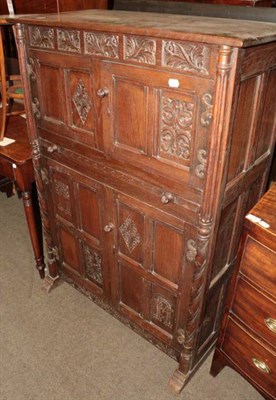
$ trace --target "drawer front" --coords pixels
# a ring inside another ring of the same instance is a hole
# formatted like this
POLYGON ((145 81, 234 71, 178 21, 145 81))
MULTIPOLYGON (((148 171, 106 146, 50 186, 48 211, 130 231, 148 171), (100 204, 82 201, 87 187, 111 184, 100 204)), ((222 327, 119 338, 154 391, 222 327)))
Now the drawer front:
POLYGON ((264 246, 259 242, 254 239, 250 236, 248 236, 245 246, 240 268, 242 273, 255 283, 261 286, 265 290, 269 292, 273 296, 275 296, 276 284, 276 253, 270 249, 264 246))
POLYGON ((261 345, 249 335, 238 325, 230 318, 229 318, 227 323, 226 332, 222 346, 222 349, 233 362, 242 370, 244 374, 252 380, 264 390, 272 396, 276 396, 276 354, 270 351, 261 345))
POLYGON ((255 332, 263 339, 267 341, 276 348, 276 303, 269 299, 240 278, 237 285, 234 302, 232 308, 232 312, 238 317, 255 332))
POLYGON ((184 220, 188 223, 194 224, 197 223, 199 210, 198 204, 179 195, 179 192, 159 181, 155 180, 155 182, 150 183, 129 174, 128 169, 124 173, 115 169, 105 161, 97 161, 96 158, 92 160, 87 157, 79 155, 72 151, 54 143, 43 139, 41 142, 41 148, 43 156, 52 161, 57 162, 70 167, 82 175, 95 179, 119 191, 127 193, 131 196, 159 209, 167 214, 172 215, 179 219, 184 220))

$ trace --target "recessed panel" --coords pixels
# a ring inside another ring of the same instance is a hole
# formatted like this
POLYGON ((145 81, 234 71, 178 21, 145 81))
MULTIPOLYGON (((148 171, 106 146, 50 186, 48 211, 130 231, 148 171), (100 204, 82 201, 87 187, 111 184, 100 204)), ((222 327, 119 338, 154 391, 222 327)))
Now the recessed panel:
POLYGON ((114 81, 114 103, 115 107, 114 118, 114 146, 122 146, 130 151, 138 153, 146 153, 147 149, 147 124, 148 102, 148 94, 147 87, 140 83, 137 83, 131 80, 124 80, 117 77, 114 81))
POLYGON ((64 92, 62 89, 62 75, 59 67, 50 66, 43 64, 40 67, 40 72, 41 78, 40 80, 42 88, 40 92, 42 99, 40 106, 42 109, 41 111, 44 116, 51 119, 64 122, 65 119, 64 114, 64 109, 65 99, 64 92))
POLYGON ((183 252, 183 236, 181 232, 172 227, 158 222, 154 222, 154 238, 153 261, 153 269, 155 273, 168 280, 171 282, 176 283, 178 282, 179 272, 182 264, 183 252))
POLYGON ((63 251, 63 261, 70 267, 75 270, 79 272, 79 268, 78 266, 79 264, 78 259, 77 244, 75 236, 70 232, 62 227, 60 227, 59 233, 62 251, 63 251))
POLYGON ((138 314, 140 314, 142 309, 142 303, 143 295, 142 297, 143 287, 143 281, 141 277, 129 268, 119 263, 119 270, 120 298, 120 302, 127 306, 129 308, 134 311, 138 314))
POLYGON ((80 217, 81 229, 93 237, 99 240, 100 238, 100 212, 99 203, 100 201, 99 194, 96 189, 90 188, 79 184, 78 197, 80 213, 80 217))

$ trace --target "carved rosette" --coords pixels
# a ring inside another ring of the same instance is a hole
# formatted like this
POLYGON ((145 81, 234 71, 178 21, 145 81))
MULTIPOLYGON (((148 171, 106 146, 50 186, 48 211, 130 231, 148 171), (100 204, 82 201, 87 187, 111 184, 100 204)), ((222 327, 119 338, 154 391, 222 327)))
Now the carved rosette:
POLYGON ((82 81, 83 80, 79 80, 74 94, 72 100, 75 106, 82 123, 84 125, 87 119, 89 111, 90 111, 91 107, 91 103, 86 89, 82 81))
POLYGON ((119 59, 119 37, 116 35, 102 34, 100 33, 84 32, 84 46, 85 54, 90 54, 96 56, 100 56, 113 59, 119 59))
POLYGON ((95 251, 91 251, 89 247, 85 245, 83 247, 84 261, 86 273, 87 273, 88 277, 92 279, 101 285, 103 284, 102 263, 101 257, 99 253, 95 251))
POLYGON ((33 47, 37 47, 47 49, 54 49, 54 29, 45 27, 39 27, 33 26, 29 28, 30 41, 30 45, 33 47))
POLYGON ((201 123, 204 127, 208 127, 210 124, 212 118, 212 114, 213 108, 212 101, 213 99, 211 94, 207 93, 205 93, 202 98, 202 102, 205 109, 205 111, 201 114, 201 118, 200 119, 201 123))
POLYGON ((68 200, 70 199, 70 195, 69 186, 62 182, 55 180, 54 183, 55 192, 56 192, 58 196, 64 197, 67 201, 68 200))
POLYGON ((153 318, 161 323, 170 329, 172 329, 173 325, 173 320, 174 310, 170 302, 166 299, 160 294, 156 294, 154 298, 153 307, 154 311, 153 314, 153 318))
POLYGON ((160 150, 172 156, 189 161, 190 154, 192 131, 194 104, 192 103, 166 97, 162 97, 161 116, 160 150))
POLYGON ((197 45, 184 42, 170 41, 162 40, 162 66, 168 67, 179 70, 184 71, 195 71, 201 73, 199 74, 208 75, 209 62, 210 58, 210 50, 205 46, 201 45, 197 45))
POLYGON ((140 63, 155 65, 156 63, 156 41, 153 39, 139 37, 135 37, 125 36, 124 39, 124 59, 127 60, 134 61, 140 63))
POLYGON ((129 217, 127 217, 127 218, 124 222, 119 228, 119 230, 130 253, 138 246, 141 241, 141 237, 133 220, 129 217))
POLYGON ((57 35, 58 49, 62 51, 77 53, 81 53, 80 36, 80 31, 74 30, 68 30, 58 29, 57 31, 57 35))
POLYGON ((206 150, 202 149, 201 149, 199 150, 198 151, 197 158, 200 163, 200 164, 197 165, 195 171, 196 176, 197 176, 201 179, 203 179, 205 175, 206 166, 207 162, 207 154, 206 150))

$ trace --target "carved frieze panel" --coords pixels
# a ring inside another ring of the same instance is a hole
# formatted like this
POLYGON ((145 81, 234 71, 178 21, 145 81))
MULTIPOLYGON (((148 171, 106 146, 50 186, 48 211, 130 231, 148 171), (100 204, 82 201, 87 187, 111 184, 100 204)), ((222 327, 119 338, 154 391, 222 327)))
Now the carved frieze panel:
POLYGON ((95 56, 99 56, 114 59, 119 59, 119 37, 116 35, 88 32, 84 32, 84 48, 85 54, 90 54, 95 56))
POLYGON ((41 27, 31 26, 33 27, 29 27, 30 43, 31 47, 37 47, 47 49, 54 49, 54 29, 46 27, 41 27))
POLYGON ((83 248, 84 259, 85 269, 88 276, 90 278, 95 281, 101 285, 103 284, 102 264, 102 260, 100 254, 96 251, 92 251, 88 246, 84 245, 83 248))
POLYGON ((140 63, 155 65, 156 63, 156 40, 147 38, 130 36, 124 36, 124 60, 134 61, 140 63))
POLYGON ((77 84, 72 100, 75 106, 82 123, 83 124, 85 124, 86 120, 87 120, 88 114, 91 108, 91 103, 86 89, 82 80, 80 79, 77 84))
POLYGON ((154 295, 153 306, 153 318, 170 329, 172 329, 173 325, 174 308, 173 307, 171 303, 160 294, 158 293, 154 295))
POLYGON ((127 217, 127 218, 124 222, 119 228, 119 230, 121 234, 130 253, 138 246, 141 241, 141 237, 135 224, 133 220, 129 217, 127 217))
POLYGON ((159 153, 163 152, 180 160, 189 160, 190 158, 191 147, 192 131, 194 115, 194 103, 163 96, 161 103, 161 111, 160 132, 159 153))
POLYGON ((183 71, 195 71, 201 74, 206 75, 209 73, 210 51, 208 47, 198 44, 198 45, 185 42, 172 41, 162 40, 162 66, 171 68, 183 71))
POLYGON ((76 53, 80 53, 81 51, 80 36, 80 32, 76 30, 70 30, 58 29, 57 31, 57 35, 58 49, 63 51, 76 53))

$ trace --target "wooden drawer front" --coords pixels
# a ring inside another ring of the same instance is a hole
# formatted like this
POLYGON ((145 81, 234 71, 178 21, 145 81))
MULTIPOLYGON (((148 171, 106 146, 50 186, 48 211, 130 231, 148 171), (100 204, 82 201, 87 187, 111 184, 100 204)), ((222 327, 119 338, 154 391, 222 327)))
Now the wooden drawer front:
POLYGON ((273 396, 276 396, 276 354, 261 345, 243 330, 240 326, 236 324, 229 317, 226 329, 226 334, 222 345, 222 349, 227 355, 243 372, 247 376, 248 376, 262 388, 273 396), (266 372, 263 371, 254 364, 259 362, 259 367, 263 367, 266 372))
POLYGON ((240 278, 237 285, 234 302, 231 310, 247 325, 262 338, 266 340, 276 348, 276 303, 260 293, 242 279, 240 278))
POLYGON ((252 238, 253 237, 248 236, 245 246, 243 256, 241 262, 241 272, 249 278, 254 282, 259 285, 273 295, 275 295, 276 281, 276 254, 270 249, 264 246, 259 242, 252 238))
POLYGON ((52 163, 58 162, 63 165, 67 165, 74 169, 77 173, 93 178, 119 191, 127 193, 136 198, 159 209, 167 214, 173 215, 177 218, 192 224, 196 223, 198 219, 199 205, 189 199, 187 200, 173 191, 167 190, 161 186, 162 182, 157 181, 152 184, 148 183, 141 179, 133 177, 128 171, 123 173, 113 169, 104 161, 100 162, 74 153, 70 150, 48 140, 42 139, 41 146, 43 157, 47 158, 52 163))

